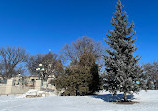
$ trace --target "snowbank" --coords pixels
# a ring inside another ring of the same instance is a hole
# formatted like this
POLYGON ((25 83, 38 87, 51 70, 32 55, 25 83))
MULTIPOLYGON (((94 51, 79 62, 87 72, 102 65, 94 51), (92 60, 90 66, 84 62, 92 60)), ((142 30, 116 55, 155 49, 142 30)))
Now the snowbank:
POLYGON ((40 91, 38 90, 33 89, 29 90, 29 91, 22 95, 17 97, 18 98, 26 98, 39 97, 53 96, 55 96, 55 94, 51 92, 40 91))

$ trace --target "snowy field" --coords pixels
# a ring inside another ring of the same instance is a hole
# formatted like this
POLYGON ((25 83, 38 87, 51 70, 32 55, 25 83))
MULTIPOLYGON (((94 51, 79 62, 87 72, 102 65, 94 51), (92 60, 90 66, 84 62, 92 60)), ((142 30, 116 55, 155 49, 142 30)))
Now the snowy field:
POLYGON ((109 94, 101 93, 97 96, 72 97, 68 97, 54 96, 43 98, 18 98, 15 96, 0 96, 0 111, 158 111, 158 91, 152 91, 144 92, 146 91, 141 91, 139 94, 134 96, 134 101, 137 101, 141 103, 131 105, 127 105, 117 104, 111 102, 107 102, 107 100, 109 96, 106 96, 109 94))

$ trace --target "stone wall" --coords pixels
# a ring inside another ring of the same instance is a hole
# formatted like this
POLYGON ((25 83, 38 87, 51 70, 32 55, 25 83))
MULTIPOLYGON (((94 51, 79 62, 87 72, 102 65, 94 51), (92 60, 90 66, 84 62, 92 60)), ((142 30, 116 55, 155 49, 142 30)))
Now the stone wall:
POLYGON ((43 82, 43 87, 42 85, 42 81, 40 80, 36 80, 35 85, 35 87, 30 87, 23 85, 14 85, 14 79, 8 79, 7 82, 7 84, 0 84, 0 95, 6 95, 15 94, 13 95, 19 94, 23 94, 30 90, 31 89, 41 90, 41 88, 44 90, 49 90, 56 91, 56 89, 54 85, 48 84, 46 83, 48 82, 43 82))
POLYGON ((15 80, 12 79, 8 79, 7 82, 7 84, 0 85, 0 95, 4 95, 17 94, 23 94, 29 90, 29 89, 33 89, 31 87, 19 86, 15 86, 13 81, 15 80))
POLYGON ((13 86, 11 90, 11 94, 23 94, 27 92, 27 90, 28 92, 30 88, 28 87, 23 87, 13 86))
POLYGON ((23 94, 27 92, 28 91, 30 91, 28 90, 32 88, 28 87, 24 87, 12 86, 11 88, 7 88, 7 86, 0 86, 0 95, 6 95, 15 94, 13 95, 18 94, 23 94))
POLYGON ((6 90, 6 85, 0 85, 0 95, 5 95, 6 93, 5 94, 6 90))

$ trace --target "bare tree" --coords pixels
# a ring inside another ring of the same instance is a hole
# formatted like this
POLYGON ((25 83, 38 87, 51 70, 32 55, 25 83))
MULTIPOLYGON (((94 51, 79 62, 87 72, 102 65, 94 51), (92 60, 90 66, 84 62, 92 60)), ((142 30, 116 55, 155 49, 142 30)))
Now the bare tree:
POLYGON ((17 65, 21 63, 26 61, 28 56, 25 50, 25 49, 19 47, 17 48, 13 47, 9 47, 5 48, 1 47, 3 48, 0 48, 0 54, 1 60, 1 64, 3 64, 2 70, 3 68, 2 74, 4 77, 9 78, 10 78, 17 74, 16 72, 15 74, 15 70, 17 69, 15 69, 17 65))
POLYGON ((62 60, 67 61, 65 60, 70 60, 72 64, 77 64, 75 63, 79 62, 79 58, 85 53, 92 53, 96 60, 99 60, 103 54, 103 52, 104 50, 102 45, 101 42, 94 41, 94 40, 88 37, 85 36, 77 40, 70 45, 66 44, 62 50, 61 53, 62 51, 61 56, 62 60))
POLYGON ((37 67, 38 69, 39 64, 43 63, 42 62, 42 58, 43 60, 44 55, 40 54, 36 54, 38 55, 29 56, 27 60, 27 64, 26 65, 31 75, 37 75, 38 74, 36 70, 37 67))
POLYGON ((28 69, 32 75, 36 75, 39 73, 36 70, 36 68, 38 68, 40 63, 41 65, 42 63, 42 66, 44 69, 43 73, 42 71, 41 77, 42 79, 47 80, 47 79, 49 75, 53 75, 57 76, 63 72, 63 67, 61 62, 58 58, 58 55, 54 53, 49 52, 48 54, 43 55, 39 54, 34 56, 30 56, 27 62, 27 65, 28 69))
POLYGON ((49 53, 44 56, 42 60, 42 63, 44 68, 43 77, 41 77, 45 80, 47 80, 49 75, 51 75, 55 74, 55 67, 57 63, 57 55, 54 53, 49 52, 49 53))
POLYGON ((158 89, 158 62, 154 62, 152 63, 148 63, 143 65, 144 73, 146 74, 147 78, 147 83, 148 89, 158 89))

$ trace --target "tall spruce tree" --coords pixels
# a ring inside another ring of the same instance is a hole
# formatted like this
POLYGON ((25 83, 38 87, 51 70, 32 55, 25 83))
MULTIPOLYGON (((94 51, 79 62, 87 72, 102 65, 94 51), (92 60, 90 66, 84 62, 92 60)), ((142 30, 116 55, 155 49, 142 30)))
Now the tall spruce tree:
POLYGON ((144 87, 144 81, 143 77, 142 68, 139 66, 138 61, 141 59, 137 57, 139 56, 134 57, 133 54, 137 49, 138 48, 135 48, 134 42, 137 40, 133 38, 135 34, 134 29, 133 31, 134 24, 133 22, 130 26, 128 22, 128 17, 125 11, 122 11, 123 6, 122 5, 120 0, 118 0, 116 7, 116 11, 114 14, 115 17, 112 17, 111 25, 115 27, 114 28, 113 30, 109 31, 108 30, 109 34, 107 34, 107 40, 104 41, 109 45, 110 49, 106 50, 108 52, 108 56, 105 56, 105 63, 107 74, 107 86, 108 90, 114 94, 116 94, 118 90, 119 91, 124 93, 124 101, 128 101, 127 98, 126 94, 129 93, 131 93, 129 94, 137 92, 142 88, 140 87, 144 87))

